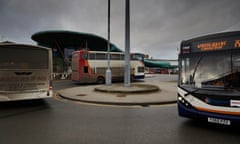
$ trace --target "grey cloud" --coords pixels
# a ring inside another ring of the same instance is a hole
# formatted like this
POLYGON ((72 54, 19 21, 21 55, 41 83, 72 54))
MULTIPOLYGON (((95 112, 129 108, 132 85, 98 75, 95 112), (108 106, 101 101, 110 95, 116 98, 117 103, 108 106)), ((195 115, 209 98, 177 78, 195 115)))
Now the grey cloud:
MULTIPOLYGON (((239 30, 240 20, 238 13, 240 5, 240 1, 232 0, 220 0, 216 1, 202 0, 131 0, 131 49, 135 52, 143 52, 151 55, 156 58, 177 58, 177 53, 176 48, 181 40, 186 39, 205 34, 229 30, 239 30)), ((106 38, 107 32, 107 17, 107 0, 69 0, 67 1, 61 0, 0 0, 0 40, 4 38, 20 42, 32 43, 30 38, 33 33, 43 30, 57 29, 70 30, 93 33, 97 34, 106 38)), ((124 50, 124 0, 111 0, 111 40, 124 50)))

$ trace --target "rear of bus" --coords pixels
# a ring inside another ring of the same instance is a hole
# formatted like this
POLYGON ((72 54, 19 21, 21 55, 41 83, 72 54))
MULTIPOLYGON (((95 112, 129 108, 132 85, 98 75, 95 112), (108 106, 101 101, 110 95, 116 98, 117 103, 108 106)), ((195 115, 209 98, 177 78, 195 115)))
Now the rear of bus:
POLYGON ((52 97, 52 86, 51 82, 52 64, 52 54, 50 49, 44 47, 29 45, 17 44, 12 43, 8 44, 0 44, 0 101, 13 101, 20 100, 35 99, 48 98, 52 97))
POLYGON ((142 59, 143 55, 135 53, 131 54, 131 59, 130 63, 132 71, 131 69, 131 75, 132 75, 134 80, 143 79, 145 78, 145 66, 142 59))

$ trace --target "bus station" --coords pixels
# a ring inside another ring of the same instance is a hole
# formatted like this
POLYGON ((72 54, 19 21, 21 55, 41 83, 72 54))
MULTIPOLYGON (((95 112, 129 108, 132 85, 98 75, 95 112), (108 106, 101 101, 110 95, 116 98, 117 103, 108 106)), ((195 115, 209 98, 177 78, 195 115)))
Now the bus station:
MULTIPOLYGON (((84 50, 82 49, 93 51, 107 51, 107 40, 101 37, 94 34, 77 32, 69 31, 42 31, 36 33, 32 35, 32 40, 36 41, 38 45, 43 46, 45 46, 51 48, 53 53, 53 73, 55 74, 55 78, 58 79, 65 78, 63 79, 68 78, 71 72, 71 64, 72 52, 79 50, 84 50)), ((111 44, 110 52, 122 52, 122 50, 114 45, 115 44, 111 44)))
POLYGON ((179 1, 155 0, 143 1, 131 0, 115 1, 107 0, 103 1, 95 0, 56 1, 52 0, 43 1, 33 0, 29 1, 1 0, 0 45, 0 144, 82 144, 193 144, 239 144, 240 136, 240 18, 237 12, 240 6, 240 1, 229 0, 209 1, 179 1), (119 75, 119 81, 113 81, 119 75))
MULTIPOLYGON (((61 30, 55 31, 57 30, 50 30, 48 31, 41 31, 34 34, 30 37, 37 43, 37 45, 48 47, 52 49, 53 57, 53 69, 54 79, 69 79, 72 71, 71 66, 72 52, 79 50, 85 50, 94 51, 107 52, 108 43, 106 39, 100 36, 94 34, 88 33, 61 30)), ((136 53, 135 56, 140 57, 139 59, 145 64, 146 69, 148 73, 161 73, 165 74, 172 73, 177 73, 177 60, 159 60, 149 59, 149 55, 145 54, 136 53)), ((110 43, 110 52, 123 52, 123 50, 115 45, 116 44, 110 43)))

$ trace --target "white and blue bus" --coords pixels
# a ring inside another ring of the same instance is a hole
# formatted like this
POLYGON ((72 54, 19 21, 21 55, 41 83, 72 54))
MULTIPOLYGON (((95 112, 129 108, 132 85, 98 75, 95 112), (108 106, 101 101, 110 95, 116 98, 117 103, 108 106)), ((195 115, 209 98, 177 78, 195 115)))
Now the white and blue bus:
POLYGON ((240 123, 240 31, 233 32, 227 32, 208 35, 187 40, 181 42, 179 57, 179 69, 178 92, 178 111, 180 116, 206 121, 210 123, 214 123, 226 125, 231 125, 236 123, 240 123))
POLYGON ((20 100, 37 99, 48 98, 52 97, 52 85, 51 81, 52 77, 51 78, 52 70, 52 54, 51 49, 43 47, 30 45, 10 43, 0 43, 0 101, 13 101, 20 100))

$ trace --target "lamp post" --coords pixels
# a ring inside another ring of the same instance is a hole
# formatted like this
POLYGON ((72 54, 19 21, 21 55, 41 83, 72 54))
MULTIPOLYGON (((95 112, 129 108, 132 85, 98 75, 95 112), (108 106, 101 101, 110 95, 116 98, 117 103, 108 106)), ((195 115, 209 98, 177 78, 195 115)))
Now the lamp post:
POLYGON ((124 86, 126 87, 130 87, 130 0, 126 0, 125 5, 126 5, 125 8, 125 12, 126 10, 125 15, 125 65, 124 82, 124 86))
POLYGON ((108 50, 107 59, 108 59, 107 64, 107 68, 106 72, 105 81, 106 85, 111 85, 112 83, 112 79, 110 65, 110 0, 108 0, 108 25, 107 23, 108 27, 108 44, 107 48, 108 46, 108 50))

